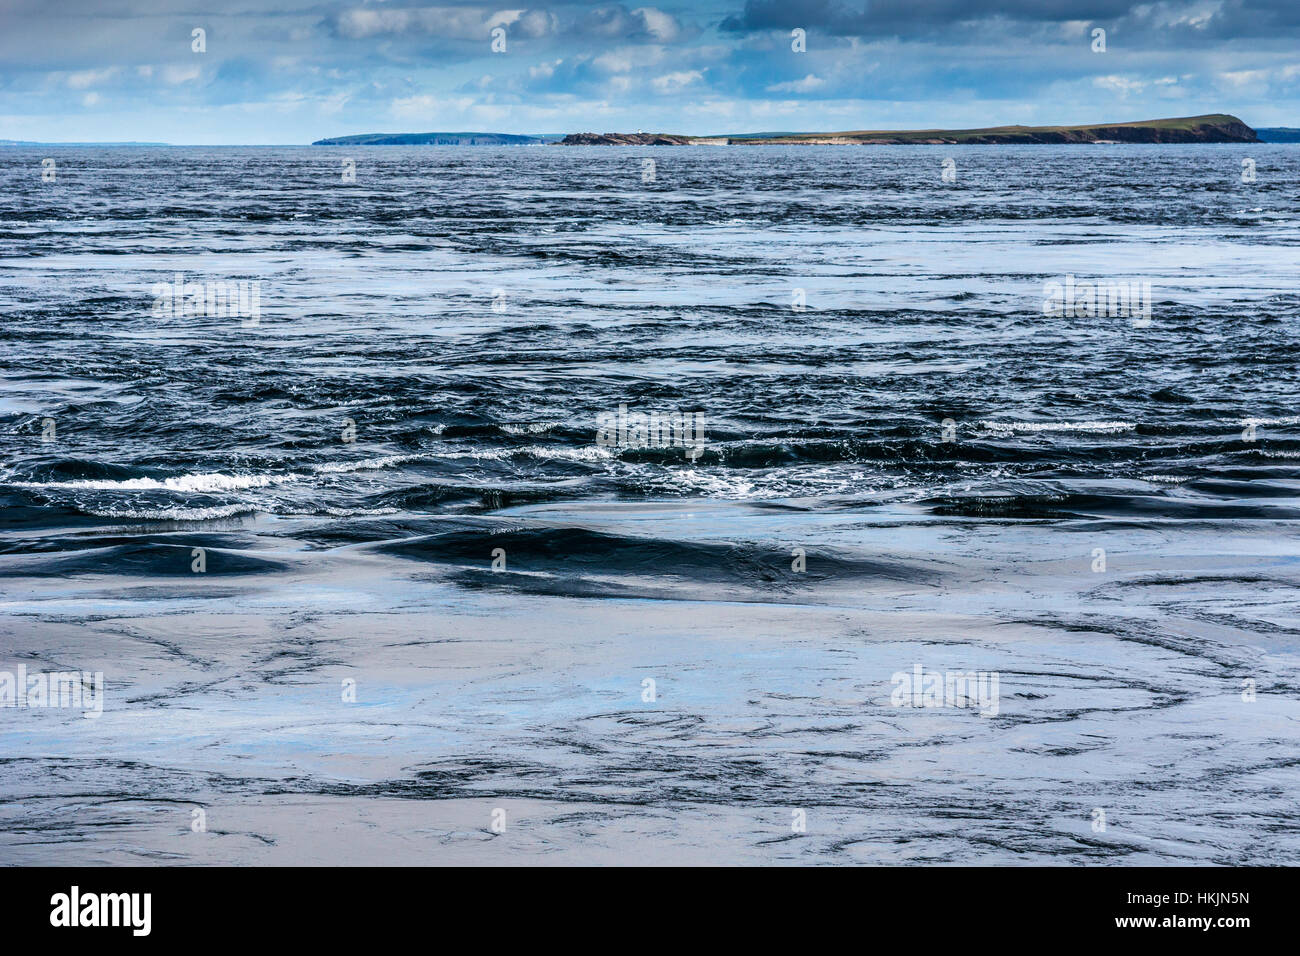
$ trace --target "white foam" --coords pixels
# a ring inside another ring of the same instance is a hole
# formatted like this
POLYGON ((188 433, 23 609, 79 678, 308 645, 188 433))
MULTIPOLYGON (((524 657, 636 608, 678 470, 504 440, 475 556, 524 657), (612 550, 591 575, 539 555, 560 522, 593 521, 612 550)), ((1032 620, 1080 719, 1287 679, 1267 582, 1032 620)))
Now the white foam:
POLYGON ((460 451, 444 451, 436 453, 438 458, 449 459, 502 460, 517 456, 526 456, 544 460, 557 460, 589 462, 614 459, 618 453, 616 449, 595 445, 571 447, 528 446, 517 448, 492 448, 480 450, 460 451))
POLYGON ((1241 419, 1241 424, 1258 426, 1263 425, 1291 425, 1300 424, 1300 416, 1287 416, 1279 418, 1249 418, 1241 419))
MULTIPOLYGON (((87 479, 59 482, 38 482, 22 481, 12 482, 12 486, 24 488, 111 491, 140 491, 211 492, 237 491, 271 486, 304 479, 305 475, 290 473, 274 475, 234 475, 218 473, 193 473, 164 479, 140 478, 118 480, 98 479, 87 479)), ((378 470, 421 459, 414 455, 393 455, 348 462, 326 463, 309 466, 312 473, 323 474, 346 473, 369 470, 378 470)))
POLYGON ((612 459, 617 455, 616 451, 604 446, 590 445, 574 448, 566 447, 530 446, 520 449, 521 453, 541 459, 552 460, 583 461, 587 462, 612 459))
POLYGON ((13 482, 14 487, 37 488, 55 488, 75 490, 133 491, 142 490, 160 490, 184 492, 214 492, 239 490, 264 487, 301 478, 297 475, 230 475, 218 473, 196 473, 158 480, 151 478, 139 478, 120 480, 78 480, 66 482, 13 482))
POLYGON ((652 485, 668 488, 675 492, 692 492, 720 498, 750 498, 760 494, 753 482, 737 476, 695 471, 691 469, 674 470, 651 478, 652 485))
POLYGON ((508 433, 519 435, 544 433, 561 424, 558 420, 549 422, 542 422, 518 424, 504 424, 500 426, 502 430, 508 433))
POLYGON ((139 509, 86 509, 87 512, 99 517, 141 520, 182 520, 199 521, 233 517, 245 514, 252 514, 256 510, 247 505, 234 504, 200 508, 180 507, 143 510, 139 509))
POLYGON ((983 420, 978 423, 988 430, 1002 434, 1053 432, 1080 432, 1102 434, 1115 434, 1136 429, 1136 423, 1117 420, 1109 421, 1057 422, 998 422, 983 420))
POLYGON ((392 455, 358 461, 320 464, 312 466, 311 470, 316 473, 328 474, 337 473, 347 473, 368 470, 378 470, 413 461, 419 460, 421 456, 411 455, 392 455))

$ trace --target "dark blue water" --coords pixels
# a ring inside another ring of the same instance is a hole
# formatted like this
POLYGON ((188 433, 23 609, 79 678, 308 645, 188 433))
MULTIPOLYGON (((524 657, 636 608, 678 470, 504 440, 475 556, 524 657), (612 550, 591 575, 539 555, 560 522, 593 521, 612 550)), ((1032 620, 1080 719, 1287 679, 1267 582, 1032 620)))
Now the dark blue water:
MULTIPOLYGON (((5 594, 0 661, 108 663, 109 702, 100 721, 0 711, 17 779, 98 779, 104 857, 257 860, 264 845, 304 859, 285 820, 253 815, 241 825, 271 842, 173 847, 151 821, 102 808, 180 788, 197 803, 265 807, 268 793, 368 804, 398 833, 402 799, 463 805, 471 834, 502 799, 530 801, 552 840, 565 806, 640 808, 626 832, 733 859, 1240 861, 1295 783, 1300 492, 1300 151, 1286 146, 9 149, 0 154, 0 578, 5 594), (890 675, 916 663, 1002 671, 1001 714, 959 725, 914 725, 936 714, 889 709, 890 675), (1072 283, 1149 283, 1149 310, 1044 315, 1048 287, 1072 283), (367 720, 319 713, 345 674, 371 667, 382 689, 367 720), (823 829, 771 849, 769 828, 789 834, 789 807, 820 807, 823 829), (159 283, 204 283, 201 309, 160 307, 159 283), (397 657, 435 635, 475 644, 468 657, 397 657), (664 419, 664 440, 599 427, 650 412, 664 419), (1236 781, 1229 817, 1211 816, 1215 775, 1236 781), (224 307, 208 288, 256 290, 257 310, 224 307), (679 689, 651 704, 640 699, 645 674, 679 689), (234 763, 245 768, 237 783, 190 778, 234 763), (158 779, 141 786, 125 761, 142 761, 158 779), (1097 806, 1113 808, 1107 832, 1088 826, 1097 806)), ((36 782, 11 786, 8 819, 71 847, 85 834, 52 826, 68 799, 36 782)), ((600 827, 559 843, 581 860, 620 852, 621 841, 600 827)), ((1289 803, 1277 850, 1300 860, 1289 803)))

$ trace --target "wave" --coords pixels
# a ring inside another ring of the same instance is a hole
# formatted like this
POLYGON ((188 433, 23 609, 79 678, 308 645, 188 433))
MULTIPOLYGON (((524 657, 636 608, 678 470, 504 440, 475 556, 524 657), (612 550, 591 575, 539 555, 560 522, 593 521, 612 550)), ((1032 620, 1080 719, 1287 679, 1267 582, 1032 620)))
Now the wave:
MULTIPOLYGON (((1041 493, 1012 494, 934 495, 920 499, 917 503, 935 516, 1004 519, 1053 519, 1112 518, 1200 520, 1245 519, 1292 520, 1300 517, 1300 508, 1289 504, 1268 505, 1257 502, 1176 497, 1160 495, 1082 493, 1045 491, 1041 493)), ((1284 493, 1293 501, 1294 490, 1277 491, 1278 497, 1284 493)))
POLYGON ((98 508, 87 506, 80 509, 83 513, 98 517, 118 519, 139 520, 204 521, 244 516, 257 513, 258 509, 251 505, 241 504, 190 507, 180 506, 143 509, 139 508, 98 508))
MULTIPOLYGON (((420 455, 391 455, 354 461, 318 463, 304 466, 305 472, 285 472, 277 474, 236 474, 217 472, 196 472, 167 477, 140 476, 113 478, 97 477, 66 480, 9 480, 5 483, 12 487, 32 490, 157 491, 180 493, 217 493, 249 490, 304 480, 311 474, 344 474, 370 470, 381 470, 428 458, 420 455)), ((128 472, 132 470, 124 466, 82 462, 64 462, 55 468, 78 470, 128 472)))
POLYGON ((541 422, 518 424, 503 424, 499 426, 504 433, 515 435, 527 435, 545 433, 563 424, 558 421, 541 422))
POLYGON ((575 495, 576 490, 571 485, 502 487, 451 482, 447 483, 426 482, 413 486, 382 492, 368 500, 377 508, 417 510, 460 504, 475 510, 498 510, 519 505, 560 500, 575 495))
POLYGON ((430 453, 440 459, 452 460, 465 459, 500 461, 515 458, 532 458, 545 461, 560 461, 588 463, 615 459, 621 449, 592 444, 585 446, 543 446, 535 445, 513 448, 498 447, 481 449, 457 450, 441 450, 430 453))
POLYGON ((415 455, 390 455, 380 457, 351 462, 329 463, 311 465, 310 469, 313 473, 322 474, 342 474, 370 470, 380 470, 395 467, 399 465, 426 460, 427 456, 415 455))
POLYGON ((112 491, 159 491, 208 493, 259 488, 299 479, 300 475, 233 475, 217 473, 196 473, 161 479, 144 477, 117 480, 87 479, 60 482, 42 481, 10 481, 12 487, 41 490, 52 489, 112 491))
POLYGON ((1284 416, 1273 418, 1262 417, 1246 418, 1240 420, 1240 425, 1252 425, 1256 426, 1265 425, 1291 425, 1300 424, 1300 416, 1284 416))
POLYGON ((203 575, 261 575, 290 569, 291 563, 285 559, 265 557, 240 548, 251 542, 211 534, 191 535, 54 539, 42 541, 42 550, 25 553, 11 551, 0 566, 0 577, 60 577, 72 575, 201 576, 195 569, 196 549, 202 549, 203 575))
POLYGON ((986 420, 981 420, 978 425, 996 434, 1075 432, 1102 434, 1117 434, 1134 430, 1138 427, 1134 422, 1120 421, 1044 422, 1001 422, 986 420))
POLYGON ((431 564, 450 565, 486 576, 475 581, 482 586, 532 587, 532 583, 518 578, 533 575, 609 579, 629 576, 678 582, 723 584, 770 589, 796 589, 830 578, 863 581, 875 579, 937 585, 940 576, 934 569, 909 562, 874 557, 864 558, 820 548, 806 552, 806 571, 794 572, 789 547, 748 542, 705 542, 634 536, 570 527, 530 527, 472 523, 458 529, 371 544, 375 551, 431 564), (491 569, 494 549, 504 550, 507 575, 491 569))

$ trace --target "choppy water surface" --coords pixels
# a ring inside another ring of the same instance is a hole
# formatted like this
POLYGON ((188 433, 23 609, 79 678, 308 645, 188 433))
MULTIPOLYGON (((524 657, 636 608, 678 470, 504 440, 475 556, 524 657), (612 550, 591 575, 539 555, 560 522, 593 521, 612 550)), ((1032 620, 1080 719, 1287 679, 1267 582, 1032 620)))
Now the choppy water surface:
POLYGON ((9 149, 0 154, 0 670, 103 670, 107 686, 102 718, 59 709, 0 709, 0 860, 322 862, 1300 862, 1297 813, 1300 458, 1300 151, 1291 146, 9 149), (999 674, 998 712, 893 706, 891 676, 915 667, 999 674), (1151 283, 1150 316, 1044 316, 1045 288, 1064 280, 1151 283), (258 283, 260 317, 159 314, 155 285, 183 281, 258 283), (598 439, 598 424, 627 411, 699 414, 704 443, 642 448, 598 439), (1241 183, 1244 157, 1256 160, 1258 182, 1241 183))

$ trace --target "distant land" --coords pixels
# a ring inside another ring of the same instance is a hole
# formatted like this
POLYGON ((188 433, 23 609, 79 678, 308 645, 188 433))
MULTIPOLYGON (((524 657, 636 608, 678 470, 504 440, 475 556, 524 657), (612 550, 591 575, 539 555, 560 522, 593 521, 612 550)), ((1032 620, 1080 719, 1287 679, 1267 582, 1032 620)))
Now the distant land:
POLYGON ((0 147, 10 146, 17 147, 46 147, 51 146, 98 147, 121 146, 127 147, 146 146, 164 146, 171 145, 166 143, 125 141, 119 142, 47 142, 0 139, 0 147))
POLYGON ((561 135, 523 135, 480 132, 431 132, 427 133, 365 134, 328 138, 313 142, 314 146, 324 145, 328 146, 343 145, 359 146, 374 145, 531 145, 557 141, 561 139, 561 135))
POLYGON ((578 133, 565 136, 560 145, 703 145, 803 144, 807 145, 1004 144, 1139 143, 1250 143, 1261 141, 1254 130, 1236 117, 1226 114, 1211 114, 1201 116, 1151 120, 1127 123, 1037 127, 1007 126, 977 129, 892 131, 874 130, 821 133, 774 133, 745 136, 687 136, 659 133, 578 133))
MULTIPOLYGON (((1069 126, 1009 126, 953 130, 867 130, 836 132, 763 132, 699 136, 663 133, 626 133, 516 134, 479 132, 371 133, 325 138, 314 142, 313 146, 434 145, 474 146, 529 145, 761 145, 766 144, 855 145, 928 144, 939 145, 985 144, 1204 143, 1300 143, 1300 128, 1274 127, 1253 129, 1236 117, 1225 113, 1121 123, 1069 126)), ((164 147, 176 144, 156 142, 49 142, 0 139, 0 147, 164 147)))

